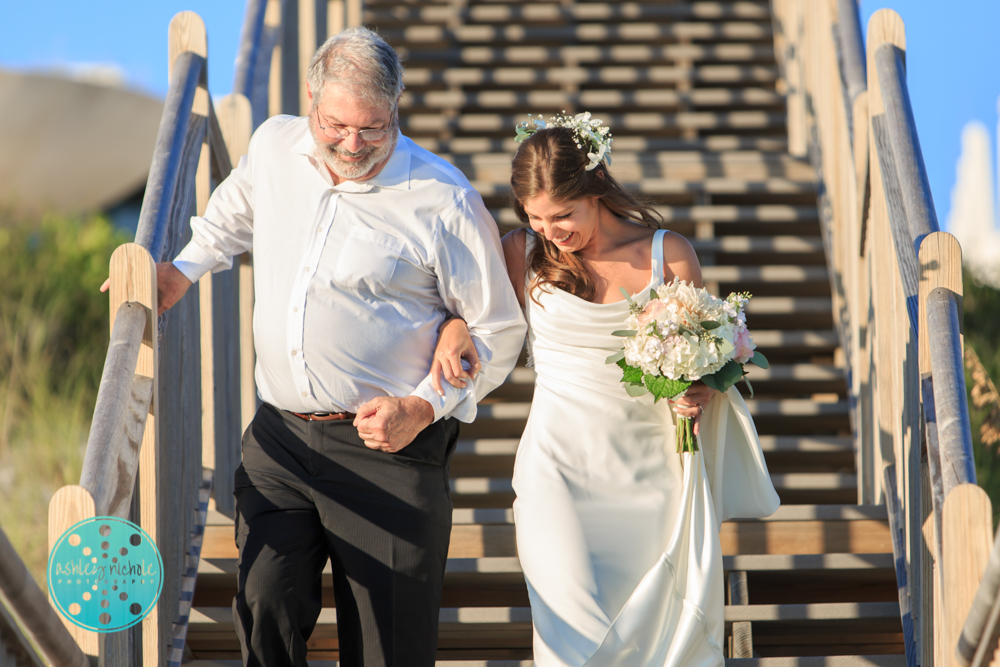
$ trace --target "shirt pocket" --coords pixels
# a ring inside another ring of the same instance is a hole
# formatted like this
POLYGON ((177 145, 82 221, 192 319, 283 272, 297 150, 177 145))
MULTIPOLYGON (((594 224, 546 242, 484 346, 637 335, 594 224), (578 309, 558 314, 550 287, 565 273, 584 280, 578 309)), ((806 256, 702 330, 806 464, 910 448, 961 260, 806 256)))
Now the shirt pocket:
POLYGON ((392 277, 404 246, 403 242, 396 237, 363 226, 351 226, 341 248, 333 274, 333 280, 339 285, 356 288, 366 284, 371 289, 388 284, 392 277))

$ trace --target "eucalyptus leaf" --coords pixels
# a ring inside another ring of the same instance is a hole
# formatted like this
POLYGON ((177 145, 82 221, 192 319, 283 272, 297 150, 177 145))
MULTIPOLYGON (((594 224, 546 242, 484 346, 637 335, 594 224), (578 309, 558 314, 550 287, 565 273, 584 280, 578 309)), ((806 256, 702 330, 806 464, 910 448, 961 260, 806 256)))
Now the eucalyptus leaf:
POLYGON ((619 330, 612 332, 612 336, 623 337, 632 337, 637 334, 637 330, 619 330))
POLYGON ((625 359, 625 354, 624 350, 619 350, 619 351, 607 357, 605 363, 608 364, 615 364, 619 361, 625 359))
POLYGON ((626 385, 625 389, 629 396, 636 397, 642 396, 650 392, 642 385, 636 385, 630 384, 626 385))
POLYGON ((734 351, 734 346, 732 342, 727 339, 721 338, 718 344, 720 351, 723 355, 728 355, 734 351))
POLYGON ((620 291, 624 296, 626 300, 630 305, 634 304, 634 302, 631 296, 628 292, 624 287, 620 287, 620 291))
POLYGON ((718 322, 714 321, 703 321, 699 324, 706 330, 713 330, 720 327, 722 325, 718 322))
POLYGON ((678 328, 678 332, 683 335, 692 336, 696 338, 695 334, 685 327, 679 324, 678 328))
POLYGON ((747 375, 744 375, 742 379, 746 384, 749 389, 751 398, 755 397, 754 396, 754 391, 751 383, 747 375))
POLYGON ((753 357, 749 361, 754 364, 761 368, 765 369, 769 368, 769 363, 765 356, 761 353, 759 351, 755 351, 753 357))
POLYGON ((650 297, 649 295, 650 300, 655 300, 659 298, 659 296, 655 290, 654 289, 650 289, 650 297))

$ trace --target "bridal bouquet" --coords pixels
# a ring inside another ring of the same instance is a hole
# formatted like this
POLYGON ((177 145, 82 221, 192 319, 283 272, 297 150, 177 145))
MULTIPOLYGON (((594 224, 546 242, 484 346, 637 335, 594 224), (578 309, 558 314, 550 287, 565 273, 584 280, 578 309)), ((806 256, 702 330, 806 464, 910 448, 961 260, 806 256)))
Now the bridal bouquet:
MULTIPOLYGON (((643 305, 637 304, 623 288, 631 312, 625 323, 626 329, 613 332, 617 336, 625 337, 624 349, 607 358, 607 363, 617 363, 622 369, 625 388, 631 397, 652 393, 655 402, 662 398, 672 399, 681 396, 693 382, 700 380, 722 393, 742 378, 753 391, 746 377, 745 363, 753 363, 762 368, 769 367, 766 358, 758 351, 746 326, 744 309, 751 296, 747 293, 733 293, 723 300, 676 277, 673 281, 650 291, 649 300, 643 305)), ((698 450, 690 418, 679 417, 677 421, 677 452, 693 452, 698 450)))

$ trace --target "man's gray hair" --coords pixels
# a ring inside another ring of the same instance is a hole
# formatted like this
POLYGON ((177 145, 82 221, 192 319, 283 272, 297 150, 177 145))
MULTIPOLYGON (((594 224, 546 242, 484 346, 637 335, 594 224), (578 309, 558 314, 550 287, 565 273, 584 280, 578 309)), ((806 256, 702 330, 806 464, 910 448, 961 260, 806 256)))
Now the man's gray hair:
POLYGON ((308 82, 313 95, 313 105, 318 104, 328 84, 346 86, 353 95, 374 106, 394 104, 403 89, 403 69, 396 51, 376 33, 364 27, 357 27, 347 29, 327 39, 312 58, 308 71, 308 82))

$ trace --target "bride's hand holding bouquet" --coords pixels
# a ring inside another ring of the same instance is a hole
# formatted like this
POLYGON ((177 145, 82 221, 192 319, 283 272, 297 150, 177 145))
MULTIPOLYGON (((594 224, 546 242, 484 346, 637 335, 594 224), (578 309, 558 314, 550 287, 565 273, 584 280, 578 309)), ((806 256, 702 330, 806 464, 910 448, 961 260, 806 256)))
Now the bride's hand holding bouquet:
MULTIPOLYGON (((633 397, 651 393, 655 402, 662 398, 676 399, 685 394, 694 383, 699 381, 708 387, 723 393, 741 379, 747 382, 745 364, 751 363, 767 369, 768 361, 756 348, 746 324, 744 308, 751 297, 748 293, 732 293, 725 299, 719 299, 703 289, 676 278, 652 291, 646 304, 639 305, 623 290, 630 305, 630 313, 625 322, 625 329, 613 333, 626 338, 623 349, 607 358, 607 363, 616 363, 622 368, 624 389, 633 397)), ((677 452, 699 451, 690 417, 677 415, 677 452)))

